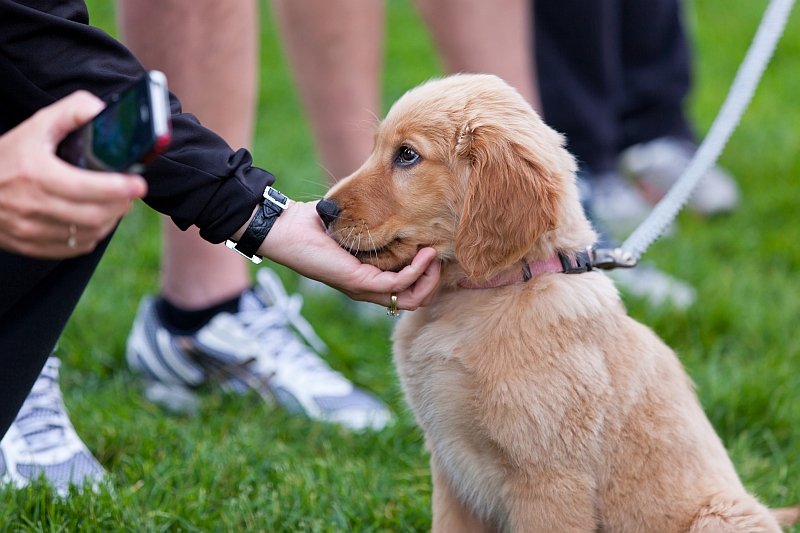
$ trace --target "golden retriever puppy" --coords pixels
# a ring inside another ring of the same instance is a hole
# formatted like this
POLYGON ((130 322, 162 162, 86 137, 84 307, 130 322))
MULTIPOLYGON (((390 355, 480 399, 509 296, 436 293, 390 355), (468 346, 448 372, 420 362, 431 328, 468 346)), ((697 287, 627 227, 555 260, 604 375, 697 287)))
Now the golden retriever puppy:
POLYGON ((498 78, 485 75, 459 75, 427 83, 408 92, 393 107, 376 132, 374 152, 359 170, 333 187, 317 207, 331 235, 360 260, 394 271, 409 263, 420 247, 434 246, 442 262, 442 284, 431 306, 403 314, 394 333, 394 358, 406 398, 423 430, 431 458, 434 532, 779 532, 779 523, 796 519, 795 508, 771 512, 746 492, 722 444, 702 410, 689 379, 674 353, 649 329, 628 317, 612 282, 602 272, 562 273, 597 237, 579 205, 573 157, 564 149, 562 137, 545 125, 518 93, 498 78))

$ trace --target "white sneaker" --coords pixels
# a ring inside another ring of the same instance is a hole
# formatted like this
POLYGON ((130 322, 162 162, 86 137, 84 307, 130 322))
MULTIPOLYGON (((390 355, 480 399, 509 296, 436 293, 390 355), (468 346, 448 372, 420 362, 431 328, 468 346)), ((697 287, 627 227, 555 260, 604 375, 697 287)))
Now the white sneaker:
POLYGON ((300 276, 299 289, 305 296, 313 298, 337 298, 347 306, 353 309, 358 318, 368 323, 373 324, 389 319, 386 308, 372 303, 361 301, 355 301, 333 288, 318 281, 300 276))
POLYGON ((631 269, 621 268, 607 271, 608 275, 625 291, 637 297, 646 299, 649 304, 656 307, 669 303, 680 309, 685 309, 691 306, 696 299, 696 291, 689 283, 675 278, 648 264, 641 264, 631 269))
MULTIPOLYGON (((653 204, 660 200, 679 178, 688 166, 697 147, 692 142, 671 137, 662 137, 649 142, 630 146, 619 155, 619 167, 621 174, 641 189, 645 197, 653 204)), ((714 166, 707 172, 698 185, 689 202, 689 207, 702 214, 709 215, 732 211, 739 205, 739 188, 734 178, 725 170, 718 166, 714 166)))
POLYGON ((60 496, 67 496, 71 484, 81 487, 88 483, 94 491, 105 474, 104 470, 78 436, 71 423, 63 401, 58 382, 60 360, 55 357, 50 357, 7 433, 0 442, 0 481, 22 488, 43 475, 60 496))
POLYGON ((590 183, 591 191, 590 210, 594 218, 616 238, 623 239, 629 235, 646 219, 652 208, 639 191, 615 171, 595 176, 590 183))
POLYGON ((216 380, 227 389, 242 392, 253 389, 266 400, 274 398, 291 412, 303 413, 316 420, 339 424, 354 430, 382 428, 393 419, 387 406, 372 395, 356 387, 341 374, 331 369, 318 354, 327 351, 327 347, 300 313, 302 297, 296 294, 289 297, 275 272, 263 267, 257 273, 258 285, 241 295, 238 313, 218 313, 208 324, 190 336, 173 335, 164 327, 151 298, 143 299, 128 340, 127 357, 130 366, 144 374, 152 383, 147 392, 147 398, 177 411, 187 405, 191 408, 192 389, 210 379, 216 380), (298 337, 298 333, 306 340, 307 344, 298 337))

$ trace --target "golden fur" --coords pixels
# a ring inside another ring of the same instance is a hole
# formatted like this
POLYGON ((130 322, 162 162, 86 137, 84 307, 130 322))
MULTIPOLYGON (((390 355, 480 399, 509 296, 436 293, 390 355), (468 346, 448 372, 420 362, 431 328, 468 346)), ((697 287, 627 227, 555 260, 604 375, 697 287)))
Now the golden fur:
POLYGON ((434 532, 677 532, 780 531, 778 523, 797 518, 794 508, 772 513, 746 493, 722 444, 701 409, 690 382, 675 354, 649 329, 629 318, 611 281, 600 272, 571 275, 551 273, 509 286, 476 290, 458 288, 457 280, 485 281, 525 260, 549 259, 558 251, 573 253, 592 243, 596 237, 580 206, 575 181, 575 164, 560 135, 548 128, 516 92, 495 76, 460 75, 426 83, 401 97, 378 128, 373 153, 359 170, 332 188, 325 198, 342 209, 328 231, 357 257, 385 269, 397 270, 408 263, 422 246, 434 246, 442 263, 442 284, 431 306, 403 314, 394 333, 394 358, 406 397, 423 429, 431 456, 434 532), (404 166, 400 153, 405 147, 420 157, 404 166))

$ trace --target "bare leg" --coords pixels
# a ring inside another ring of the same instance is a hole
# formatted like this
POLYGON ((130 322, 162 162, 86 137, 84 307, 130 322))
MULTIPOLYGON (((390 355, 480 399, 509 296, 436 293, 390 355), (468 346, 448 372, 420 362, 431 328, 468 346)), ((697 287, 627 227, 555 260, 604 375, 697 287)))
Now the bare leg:
POLYGON ((305 110, 309 118, 321 161, 331 183, 354 172, 367 158, 372 148, 374 131, 380 106, 380 94, 379 90, 383 32, 383 5, 382 1, 344 0, 273 0, 273 5, 284 43, 305 110))
MULTIPOLYGON (((220 135, 235 149, 251 146, 257 92, 258 10, 255 0, 119 0, 120 27, 126 44, 146 67, 163 71, 167 76, 170 88, 181 100, 184 112, 195 114, 203 124, 220 135)), ((195 227, 183 233, 166 218, 163 223, 161 293, 173 304, 188 310, 203 308, 234 297, 251 285, 246 260, 221 245, 212 245, 201 239, 195 227)))
POLYGON ((497 0, 489 2, 484 0, 416 0, 417 5, 436 42, 446 70, 450 73, 467 72, 496 74, 517 89, 540 114, 541 106, 534 65, 531 0, 497 0))

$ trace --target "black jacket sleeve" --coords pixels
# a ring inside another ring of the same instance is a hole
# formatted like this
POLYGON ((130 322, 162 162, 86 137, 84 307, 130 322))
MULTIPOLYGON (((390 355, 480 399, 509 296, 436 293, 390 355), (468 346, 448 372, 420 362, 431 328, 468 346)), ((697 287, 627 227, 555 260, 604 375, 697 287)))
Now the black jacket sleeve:
MULTIPOLYGON (((88 25, 88 12, 83 0, 0 0, 0 133, 8 131, 39 109, 79 89, 87 90, 103 98, 121 91, 146 72, 144 68, 124 46, 102 31, 88 25)), ((173 140, 166 152, 150 165, 144 176, 150 188, 145 203, 170 216, 179 227, 199 226, 201 237, 215 244, 226 239, 248 221, 266 186, 275 182, 270 172, 252 166, 251 155, 244 148, 234 152, 223 139, 201 125, 194 115, 181 113, 180 101, 171 95, 173 140)))

